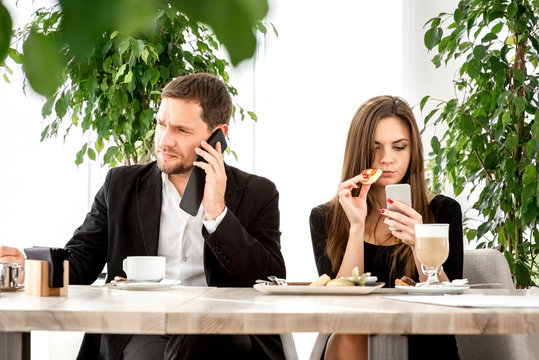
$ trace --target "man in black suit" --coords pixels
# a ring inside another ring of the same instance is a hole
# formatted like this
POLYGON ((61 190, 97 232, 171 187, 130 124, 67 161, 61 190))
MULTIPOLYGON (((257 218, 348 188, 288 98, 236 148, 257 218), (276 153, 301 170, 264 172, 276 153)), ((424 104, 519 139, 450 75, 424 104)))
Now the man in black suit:
MULTIPOLYGON (((285 278, 285 265, 280 249, 278 194, 274 184, 267 179, 243 172, 224 163, 219 142, 214 149, 205 142, 215 130, 221 129, 226 136, 232 111, 231 99, 225 84, 215 76, 203 73, 183 76, 174 80, 163 89, 160 108, 156 116, 155 147, 157 161, 148 164, 114 168, 109 171, 104 184, 95 197, 91 210, 66 246, 70 251, 70 284, 92 284, 107 263, 107 283, 117 276, 125 276, 121 263, 126 256, 145 255, 162 255, 167 257, 167 278, 182 280, 184 285, 242 287, 250 287, 258 279, 273 275, 285 278), (201 168, 206 173, 206 183, 201 206, 196 216, 191 216, 178 207, 193 166, 201 168), (194 162, 196 154, 202 156, 207 162, 194 162)), ((255 336, 185 335, 170 336, 92 335, 86 334, 78 359, 199 359, 220 358, 241 359, 284 358, 282 345, 278 335, 255 336)), ((7 247, 0 247, 0 261, 24 263, 24 257, 19 250, 7 247)))

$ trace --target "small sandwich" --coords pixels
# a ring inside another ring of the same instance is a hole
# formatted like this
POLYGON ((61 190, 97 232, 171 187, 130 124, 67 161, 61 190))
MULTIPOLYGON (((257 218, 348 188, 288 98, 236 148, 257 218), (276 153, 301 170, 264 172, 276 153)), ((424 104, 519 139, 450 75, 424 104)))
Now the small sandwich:
POLYGON ((400 278, 402 279, 397 279, 395 280, 395 284, 402 286, 415 286, 416 284, 416 282, 412 279, 406 276, 404 276, 400 278))
POLYGON ((382 174, 382 170, 378 169, 366 169, 361 172, 361 175, 363 175, 367 177, 367 179, 363 181, 359 182, 365 185, 369 185, 375 183, 382 174))
POLYGON ((308 285, 311 286, 324 286, 332 279, 326 274, 324 274, 321 276, 316 280, 310 284, 308 285))

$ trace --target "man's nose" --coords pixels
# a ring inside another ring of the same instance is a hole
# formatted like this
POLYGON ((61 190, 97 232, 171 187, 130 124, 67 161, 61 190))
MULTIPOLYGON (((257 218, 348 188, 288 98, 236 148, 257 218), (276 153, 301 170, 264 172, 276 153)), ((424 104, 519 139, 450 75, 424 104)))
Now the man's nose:
POLYGON ((173 147, 174 145, 174 139, 172 135, 172 132, 169 127, 166 127, 160 134, 159 138, 158 139, 158 145, 161 147, 173 147))

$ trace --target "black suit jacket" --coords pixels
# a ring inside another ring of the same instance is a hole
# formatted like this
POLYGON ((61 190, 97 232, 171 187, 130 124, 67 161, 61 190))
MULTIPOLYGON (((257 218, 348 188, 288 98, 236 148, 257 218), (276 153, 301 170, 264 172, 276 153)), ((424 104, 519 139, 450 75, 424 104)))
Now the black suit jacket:
MULTIPOLYGON (((114 168, 109 171, 104 184, 96 195, 91 210, 66 246, 70 251, 70 284, 92 284, 107 263, 107 283, 117 276, 125 276, 121 266, 124 257, 139 255, 157 255, 162 197, 162 185, 161 172, 155 162, 148 164, 114 168)), ((256 280, 272 275, 284 278, 286 274, 284 261, 280 249, 280 238, 278 200, 279 196, 274 183, 264 178, 249 174, 232 167, 225 165, 227 178, 225 201, 228 211, 219 226, 210 236, 203 226, 201 230, 205 240, 204 251, 204 263, 206 279, 209 286, 230 287, 251 287, 256 280)), ((79 355, 79 359, 118 359, 129 339, 128 335, 85 336, 79 355)), ((268 357, 282 357, 282 346, 277 336, 253 336, 254 340, 268 357)))

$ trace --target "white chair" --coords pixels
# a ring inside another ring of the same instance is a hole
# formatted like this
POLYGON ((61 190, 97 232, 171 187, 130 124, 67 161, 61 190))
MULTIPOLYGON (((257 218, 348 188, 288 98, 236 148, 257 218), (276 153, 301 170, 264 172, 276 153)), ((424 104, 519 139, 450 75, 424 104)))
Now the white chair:
MULTIPOLYGON (((528 338, 538 338, 539 334, 532 334, 531 336, 521 335, 460 335, 456 336, 460 360, 479 360, 483 359, 494 360, 531 360, 535 359, 534 351, 530 351, 528 338)), ((512 289, 514 285, 511 276, 509 267, 505 258, 502 253, 494 249, 480 249, 476 250, 464 250, 463 278, 468 278, 470 284, 497 284, 489 287, 512 289)), ((320 334, 316 340, 309 360, 320 360, 326 343, 330 334, 320 334)))
MULTIPOLYGON (((459 335, 456 336, 459 353, 461 360, 479 360, 483 359, 494 360, 530 360, 534 359, 528 348, 528 335, 459 335)), ((512 289, 514 286, 508 264, 504 256, 500 251, 493 249, 464 250, 464 259, 463 278, 467 278, 470 284, 497 284, 488 287, 495 288, 512 289)))

